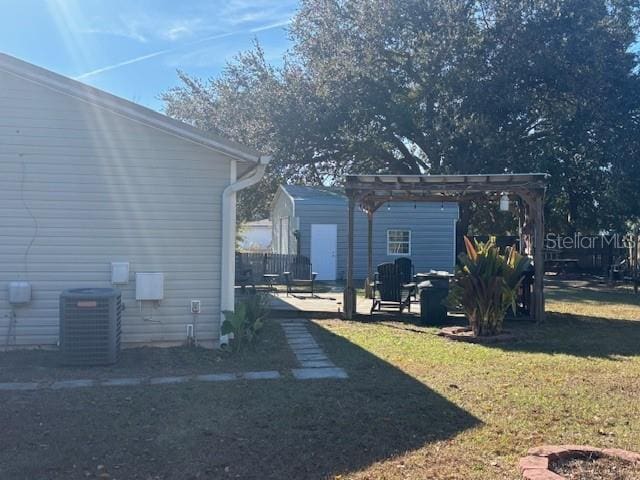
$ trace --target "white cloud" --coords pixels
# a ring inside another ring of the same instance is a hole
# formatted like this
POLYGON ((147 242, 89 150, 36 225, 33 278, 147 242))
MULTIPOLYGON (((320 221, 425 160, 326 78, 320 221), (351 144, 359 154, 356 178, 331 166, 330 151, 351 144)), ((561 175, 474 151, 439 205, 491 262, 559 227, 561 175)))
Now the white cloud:
POLYGON ((136 21, 125 20, 109 24, 96 22, 96 23, 80 30, 78 33, 85 34, 93 34, 115 36, 130 39, 142 43, 147 43, 150 39, 147 32, 144 31, 136 21))
MULTIPOLYGON (((73 9, 68 9, 78 21, 74 23, 75 33, 110 35, 128 38, 136 42, 149 45, 150 52, 87 71, 75 78, 82 79, 158 57, 167 56, 168 62, 172 66, 194 65, 198 66, 215 65, 229 56, 218 52, 214 55, 206 44, 217 39, 237 35, 255 34, 269 30, 284 27, 290 23, 298 3, 293 0, 228 0, 224 2, 212 2, 208 0, 196 0, 184 3, 170 3, 164 8, 153 9, 156 0, 150 3, 143 0, 135 3, 123 0, 113 0, 107 4, 102 4, 102 11, 92 10, 90 16, 81 8, 87 4, 78 2, 73 9)), ((49 0, 57 3, 62 0, 49 0)), ((237 50, 229 53, 235 54, 237 50)))
POLYGON ((106 7, 101 11, 83 9, 84 3, 77 3, 75 8, 76 16, 82 19, 82 30, 77 33, 109 35, 127 38, 140 43, 148 43, 154 41, 163 41, 176 42, 189 37, 193 38, 204 35, 209 35, 225 31, 244 29, 251 31, 261 31, 266 26, 283 26, 289 22, 297 6, 297 1, 287 1, 269 0, 262 1, 232 0, 218 3, 205 0, 174 4, 177 8, 153 11, 153 4, 126 2, 121 3, 115 0, 113 4, 109 2, 110 8, 106 7))
POLYGON ((191 34, 192 30, 185 25, 177 25, 172 27, 166 32, 165 36, 169 39, 173 41, 183 37, 191 34))
MULTIPOLYGON (((75 78, 79 80, 98 75, 102 73, 157 57, 180 52, 188 48, 216 40, 237 35, 262 31, 280 27, 289 23, 289 21, 275 24, 256 27, 252 29, 227 32, 208 36, 176 46, 177 47, 163 49, 143 55, 138 56, 95 69, 88 71, 77 76, 75 78)), ((209 50, 205 48, 193 51, 186 55, 179 57, 183 60, 186 60, 200 58, 197 62, 197 66, 202 66, 211 65, 211 59, 209 50), (204 59, 204 55, 208 56, 209 61, 205 63, 204 59), (192 53, 194 57, 189 57, 192 53)), ((218 62, 220 57, 215 57, 214 63, 218 62)))

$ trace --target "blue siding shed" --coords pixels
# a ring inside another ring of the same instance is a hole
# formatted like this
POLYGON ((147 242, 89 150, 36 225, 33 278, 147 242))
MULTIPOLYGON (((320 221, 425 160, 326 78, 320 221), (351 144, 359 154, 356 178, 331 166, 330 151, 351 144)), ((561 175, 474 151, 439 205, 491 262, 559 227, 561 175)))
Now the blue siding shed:
MULTIPOLYGON (((301 254, 311 258, 314 270, 320 273, 319 278, 325 280, 342 279, 346 276, 348 200, 340 189, 294 185, 281 185, 276 193, 272 206, 271 214, 273 226, 273 253, 301 254)), ((395 202, 385 204, 375 212, 373 219, 373 266, 404 256, 411 258, 416 272, 435 270, 444 270, 452 272, 455 264, 455 228, 460 213, 456 202, 395 202), (394 249, 403 253, 393 253, 394 249)), ((361 211, 356 209, 354 240, 354 279, 363 280, 367 275, 367 216, 361 211)))

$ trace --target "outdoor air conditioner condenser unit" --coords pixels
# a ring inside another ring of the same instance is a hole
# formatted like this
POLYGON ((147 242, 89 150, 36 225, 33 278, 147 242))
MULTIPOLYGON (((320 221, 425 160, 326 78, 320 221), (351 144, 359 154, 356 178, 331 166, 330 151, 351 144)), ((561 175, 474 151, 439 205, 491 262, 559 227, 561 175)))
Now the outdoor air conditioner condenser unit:
POLYGON ((122 303, 120 290, 108 288, 82 288, 66 290, 60 295, 60 349, 63 363, 67 365, 103 365, 112 364, 117 361, 120 348, 122 303))

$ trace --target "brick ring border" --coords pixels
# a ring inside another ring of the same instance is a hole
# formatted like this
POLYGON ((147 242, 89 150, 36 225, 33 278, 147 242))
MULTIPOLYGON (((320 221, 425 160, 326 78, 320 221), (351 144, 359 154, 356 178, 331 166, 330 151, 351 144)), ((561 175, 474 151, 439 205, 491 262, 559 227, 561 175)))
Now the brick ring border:
POLYGON ((628 462, 640 464, 640 454, 622 449, 608 448, 603 449, 595 447, 580 445, 546 445, 529 449, 527 456, 520 459, 519 464, 519 469, 524 480, 562 480, 566 478, 550 470, 550 463, 554 461, 572 458, 582 456, 587 457, 591 455, 597 455, 601 457, 617 458, 628 462))

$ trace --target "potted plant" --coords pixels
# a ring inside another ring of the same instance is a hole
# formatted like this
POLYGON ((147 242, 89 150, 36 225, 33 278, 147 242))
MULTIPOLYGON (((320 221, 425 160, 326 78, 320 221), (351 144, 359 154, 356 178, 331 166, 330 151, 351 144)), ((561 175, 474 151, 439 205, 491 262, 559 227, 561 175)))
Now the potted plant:
POLYGON ((499 334, 502 330, 504 318, 508 309, 512 308, 515 314, 517 295, 524 274, 530 266, 531 260, 527 257, 519 254, 514 247, 507 247, 502 253, 495 243, 495 238, 491 237, 488 242, 477 242, 473 243, 465 236, 466 253, 459 255, 459 263, 456 274, 456 278, 451 294, 453 300, 462 306, 474 335, 479 336, 486 336, 499 334))

